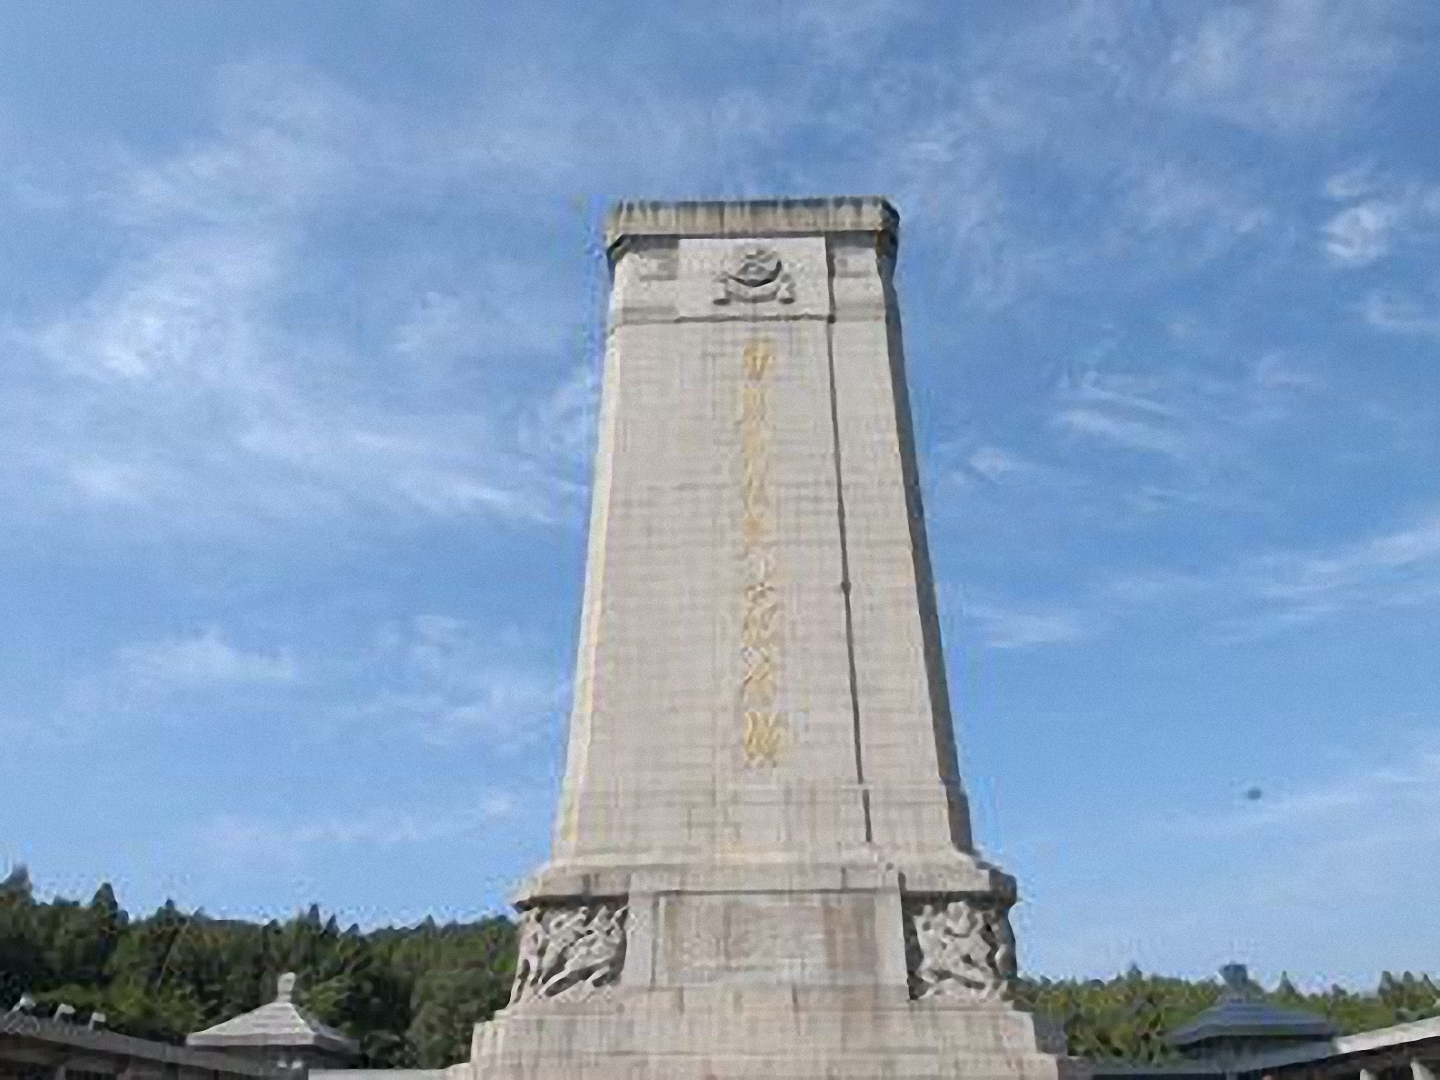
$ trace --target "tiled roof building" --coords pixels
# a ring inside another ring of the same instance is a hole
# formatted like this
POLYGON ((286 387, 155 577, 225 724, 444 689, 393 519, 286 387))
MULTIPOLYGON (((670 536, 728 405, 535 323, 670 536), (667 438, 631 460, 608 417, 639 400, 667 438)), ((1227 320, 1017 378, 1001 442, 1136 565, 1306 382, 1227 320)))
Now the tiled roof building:
POLYGON ((1217 1004, 1169 1035, 1169 1041, 1182 1055, 1180 1060, 1159 1064, 1093 1063, 1093 1080, 1435 1080, 1440 1068, 1440 1016, 1341 1037, 1326 1018, 1307 1012, 1281 1008, 1262 1000, 1242 965, 1233 964, 1221 969, 1226 988, 1217 1004))
POLYGON ((360 1048, 355 1040, 316 1019, 293 1002, 296 975, 287 972, 278 978, 276 999, 249 1012, 188 1036, 185 1043, 191 1047, 223 1051, 289 1067, 299 1063, 308 1068, 340 1068, 358 1061, 360 1048))

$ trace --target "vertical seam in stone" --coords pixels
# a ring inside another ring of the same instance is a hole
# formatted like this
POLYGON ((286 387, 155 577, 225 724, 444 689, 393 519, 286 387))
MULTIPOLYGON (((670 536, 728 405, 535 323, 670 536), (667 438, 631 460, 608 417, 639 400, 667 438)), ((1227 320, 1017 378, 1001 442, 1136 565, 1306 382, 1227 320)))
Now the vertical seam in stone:
POLYGON ((829 266, 827 276, 831 283, 830 312, 826 322, 826 354, 828 373, 840 556, 842 577, 840 585, 842 594, 856 777, 860 786, 866 844, 874 842, 868 791, 865 787, 865 778, 861 731, 861 719, 858 695, 858 680, 849 571, 848 545, 838 407, 838 399, 834 351, 834 317, 833 266, 829 266))

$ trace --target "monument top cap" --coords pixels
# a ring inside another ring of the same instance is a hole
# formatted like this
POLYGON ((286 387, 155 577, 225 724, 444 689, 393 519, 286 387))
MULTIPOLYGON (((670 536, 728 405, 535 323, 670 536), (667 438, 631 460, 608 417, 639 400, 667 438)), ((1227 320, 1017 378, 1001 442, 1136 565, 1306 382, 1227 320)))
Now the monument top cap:
POLYGON ((627 237, 763 237, 793 235, 815 235, 839 232, 862 232, 886 234, 893 240, 898 230, 899 214, 886 198, 875 196, 855 196, 847 197, 791 198, 735 201, 619 201, 612 206, 606 217, 605 236, 607 251, 627 237))

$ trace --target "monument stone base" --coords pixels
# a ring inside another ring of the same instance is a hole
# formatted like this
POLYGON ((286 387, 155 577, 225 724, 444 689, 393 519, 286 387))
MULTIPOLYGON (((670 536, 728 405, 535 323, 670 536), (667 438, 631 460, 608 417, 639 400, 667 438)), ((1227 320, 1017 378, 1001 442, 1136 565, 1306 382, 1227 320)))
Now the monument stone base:
POLYGON ((552 864, 532 880, 516 901, 522 911, 519 967, 513 1003, 475 1031, 468 1073, 458 1067, 452 1080, 832 1080, 885 1077, 903 1080, 1067 1080, 1083 1073, 1065 1054, 1064 1033, 1007 1002, 1015 957, 1006 913, 1014 898, 1014 880, 969 855, 951 851, 907 875, 890 865, 855 861, 826 865, 744 861, 635 870, 552 864))
POLYGON ((1064 1057, 1064 1036, 1045 1029, 1033 1016, 1002 1004, 977 1006, 940 999, 910 1000, 904 995, 847 988, 725 986, 625 992, 542 1009, 510 1008, 477 1028, 471 1062, 473 1080, 785 1080, 1062 1080, 1079 1075, 1074 1062, 1064 1057))

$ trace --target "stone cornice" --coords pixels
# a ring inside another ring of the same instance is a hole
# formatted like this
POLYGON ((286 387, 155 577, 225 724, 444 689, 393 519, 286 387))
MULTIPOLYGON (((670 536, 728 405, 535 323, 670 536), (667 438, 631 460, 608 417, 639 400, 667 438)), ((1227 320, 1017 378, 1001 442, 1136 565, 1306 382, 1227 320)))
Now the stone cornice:
POLYGON ((728 201, 622 201, 613 205, 606 216, 605 237, 607 250, 613 254, 622 240, 638 237, 762 237, 856 232, 880 234, 892 247, 898 235, 899 214, 886 198, 873 196, 728 201))

